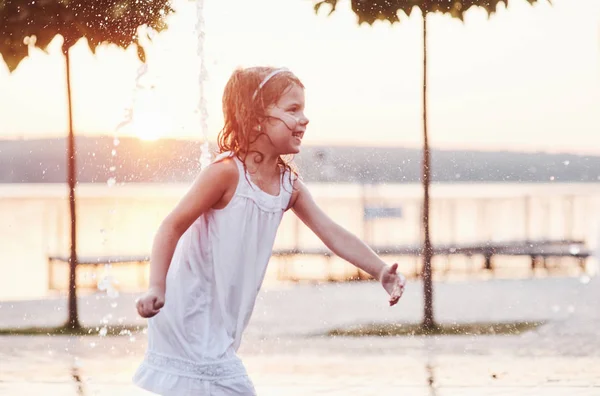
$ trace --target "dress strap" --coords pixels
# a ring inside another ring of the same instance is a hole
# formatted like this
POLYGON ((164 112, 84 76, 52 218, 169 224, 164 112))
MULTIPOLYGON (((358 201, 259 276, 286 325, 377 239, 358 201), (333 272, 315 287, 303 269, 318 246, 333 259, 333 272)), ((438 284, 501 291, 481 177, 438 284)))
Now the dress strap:
POLYGON ((268 194, 262 190, 251 181, 242 161, 236 155, 231 152, 223 152, 216 157, 213 163, 229 157, 233 159, 236 164, 239 174, 238 183, 235 195, 244 197, 252 200, 262 209, 266 211, 273 212, 285 211, 289 204, 293 190, 293 182, 297 177, 291 173, 291 181, 289 171, 282 171, 281 176, 279 193, 277 196, 268 194))
POLYGON ((281 187, 281 193, 280 197, 281 201, 281 208, 285 211, 288 207, 293 193, 293 186, 296 179, 298 179, 298 176, 289 170, 287 170, 282 174, 281 187))
POLYGON ((239 174, 240 178, 245 176, 245 170, 243 165, 240 159, 233 153, 229 151, 218 154, 217 156, 216 156, 212 163, 215 163, 222 160, 226 158, 232 158, 236 164, 239 174))
POLYGON ((237 166, 238 170, 240 174, 240 177, 244 177, 246 172, 246 171, 242 162, 236 155, 232 154, 230 154, 231 156, 234 160, 237 166))

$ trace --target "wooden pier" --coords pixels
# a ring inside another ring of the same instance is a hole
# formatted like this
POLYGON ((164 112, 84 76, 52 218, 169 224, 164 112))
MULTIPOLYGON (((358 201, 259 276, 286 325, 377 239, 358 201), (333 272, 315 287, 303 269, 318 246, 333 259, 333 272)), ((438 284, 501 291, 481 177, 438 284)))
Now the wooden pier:
MULTIPOLYGON (((578 240, 537 240, 533 241, 513 241, 466 244, 438 245, 433 248, 433 256, 445 256, 460 255, 468 257, 483 257, 482 270, 494 271, 494 258, 500 256, 522 256, 529 257, 532 272, 540 267, 547 268, 546 262, 548 258, 573 258, 577 260, 580 268, 584 270, 586 261, 593 253, 587 248, 584 241, 578 240)), ((149 255, 116 256, 99 256, 89 257, 83 256, 78 258, 78 265, 85 266, 93 266, 133 264, 138 268, 138 282, 140 287, 144 287, 146 280, 146 266, 149 261, 149 255)), ((273 251, 273 257, 280 258, 295 258, 301 256, 318 256, 330 259, 335 256, 331 251, 324 248, 302 249, 298 248, 284 249, 277 249, 273 251)), ((422 253, 422 247, 418 245, 397 245, 395 246, 382 246, 372 248, 376 253, 382 256, 408 256, 416 258, 420 257, 422 253)), ((49 279, 48 283, 50 291, 56 289, 56 283, 53 276, 55 263, 68 263, 69 256, 48 256, 48 263, 49 279)), ((279 264, 285 268, 280 268, 280 278, 289 278, 286 260, 279 264)), ((369 278, 358 270, 356 278, 363 279, 369 278)))

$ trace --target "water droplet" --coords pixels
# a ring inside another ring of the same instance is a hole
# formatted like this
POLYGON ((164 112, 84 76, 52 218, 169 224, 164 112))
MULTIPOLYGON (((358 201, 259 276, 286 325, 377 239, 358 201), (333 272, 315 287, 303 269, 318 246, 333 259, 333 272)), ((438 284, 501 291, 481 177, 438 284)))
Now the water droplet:
POLYGON ((108 179, 107 182, 108 187, 113 187, 116 183, 116 179, 113 177, 112 177, 108 179))
POLYGON ((565 160, 564 162, 563 160, 563 163, 566 167, 567 166, 571 163, 570 162, 569 160, 565 160))
POLYGON ((104 337, 107 335, 107 327, 105 326, 106 327, 102 327, 99 332, 99 336, 104 337))
POLYGON ((94 348, 96 347, 96 343, 94 342, 90 342, 89 346, 91 347, 89 348, 94 348))
POLYGON ((132 335, 131 337, 130 335, 129 341, 131 342, 135 342, 136 338, 136 337, 132 335))
POLYGON ((118 304, 117 302, 113 302, 109 305, 113 308, 115 308, 119 305, 118 304))
POLYGON ((99 281, 97 286, 98 290, 103 291, 107 290, 110 286, 110 280, 106 277, 99 281))
POLYGON ((116 156, 117 152, 114 148, 111 152, 111 154, 113 157, 116 156))
POLYGON ((114 166, 112 166, 108 169, 112 172, 114 172, 116 169, 116 167, 114 166))
POLYGON ((552 311, 556 313, 560 311, 560 306, 558 305, 553 305, 552 307, 552 311))
POLYGON ((118 146, 120 144, 120 140, 117 138, 116 137, 113 141, 113 145, 116 146, 118 146))
POLYGON ((589 275, 585 274, 581 276, 579 280, 580 280, 581 283, 585 285, 585 284, 589 284, 591 279, 589 275))

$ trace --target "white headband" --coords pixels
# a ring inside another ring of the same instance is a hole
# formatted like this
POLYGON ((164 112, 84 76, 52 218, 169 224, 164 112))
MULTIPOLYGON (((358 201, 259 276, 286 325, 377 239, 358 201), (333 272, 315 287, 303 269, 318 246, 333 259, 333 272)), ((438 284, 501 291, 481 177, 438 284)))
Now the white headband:
POLYGON ((263 87, 271 78, 280 73, 284 72, 288 72, 290 71, 286 68, 278 68, 280 69, 276 69, 266 76, 259 85, 255 91, 253 95, 252 100, 255 100, 259 92, 263 87))

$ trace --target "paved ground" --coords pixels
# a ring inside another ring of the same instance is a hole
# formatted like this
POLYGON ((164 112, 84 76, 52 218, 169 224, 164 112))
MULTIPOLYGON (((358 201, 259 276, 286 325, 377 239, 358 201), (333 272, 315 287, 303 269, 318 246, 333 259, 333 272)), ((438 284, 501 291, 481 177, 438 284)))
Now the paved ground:
MULTIPOLYGON (((596 278, 548 278, 550 279, 473 281, 435 284, 436 317, 441 322, 504 321, 546 321, 545 325, 532 332, 516 336, 393 337, 331 338, 320 335, 330 328, 372 322, 418 322, 422 315, 421 284, 411 282, 399 306, 392 308, 387 307, 385 292, 375 283, 308 285, 284 285, 262 291, 240 352, 261 395, 383 395, 400 393, 407 395, 600 395, 600 338, 596 335, 600 322, 600 281, 596 278)), ((143 330, 136 334, 113 337, 0 336, 0 395, 145 395, 130 385, 130 378, 143 353, 146 339, 143 330)), ((6 327, 60 324, 66 316, 64 299, 0 303, 0 325, 6 327)), ((122 295, 112 298, 99 294, 81 298, 81 317, 85 325, 97 325, 99 332, 105 323, 144 324, 135 314, 133 306, 135 295, 122 295)))

